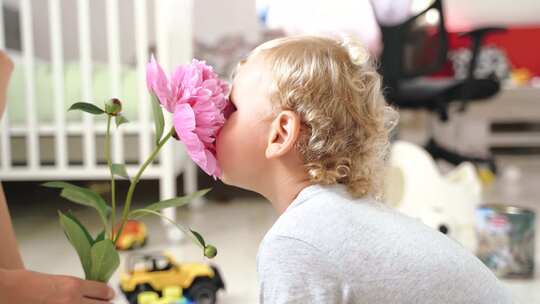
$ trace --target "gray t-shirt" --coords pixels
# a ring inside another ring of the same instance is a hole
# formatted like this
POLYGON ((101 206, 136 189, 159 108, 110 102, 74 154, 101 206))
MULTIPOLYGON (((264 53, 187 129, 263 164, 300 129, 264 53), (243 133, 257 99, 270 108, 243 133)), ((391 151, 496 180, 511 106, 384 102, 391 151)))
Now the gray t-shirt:
POLYGON ((290 303, 467 303, 511 303, 510 296, 490 270, 457 242, 415 220, 372 200, 366 199, 353 199, 342 185, 323 186, 313 185, 303 189, 289 207, 279 218, 261 242, 257 259, 260 285, 260 302, 265 304, 290 303))

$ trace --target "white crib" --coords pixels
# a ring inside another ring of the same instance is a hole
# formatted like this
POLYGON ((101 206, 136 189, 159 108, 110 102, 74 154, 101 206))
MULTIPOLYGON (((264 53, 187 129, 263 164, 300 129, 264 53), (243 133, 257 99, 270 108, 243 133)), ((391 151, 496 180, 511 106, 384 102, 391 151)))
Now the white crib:
MULTIPOLYGON (((35 180, 107 180, 109 176, 108 166, 100 163, 96 154, 96 139, 105 135, 105 122, 96 120, 91 114, 81 114, 83 119, 75 121, 66 119, 66 105, 78 101, 93 102, 92 77, 92 44, 101 44, 107 48, 107 63, 110 79, 110 97, 118 97, 121 90, 121 61, 120 42, 123 33, 119 28, 119 0, 105 0, 106 35, 100 39, 92 39, 90 0, 47 0, 50 54, 53 99, 44 99, 36 94, 35 64, 33 22, 36 15, 32 7, 39 1, 23 0, 11 0, 19 10, 20 21, 22 65, 15 68, 24 68, 24 100, 8 100, 6 111, 0 126, 0 180, 8 181, 35 180), (71 12, 77 17, 79 54, 77 59, 80 66, 80 100, 65 100, 65 85, 62 25, 62 10, 68 2, 76 5, 76 11, 71 12), (73 165, 68 156, 68 138, 80 138, 82 145, 81 165, 73 165), (25 162, 23 166, 13 164, 12 145, 14 138, 25 138, 25 162), (54 138, 54 164, 43 164, 40 141, 44 138, 54 138), (24 122, 10 122, 7 113, 13 103, 24 103, 24 122), (50 122, 41 122, 36 104, 52 106, 54 115, 50 122)), ((154 145, 151 112, 146 84, 145 68, 148 60, 149 38, 149 29, 154 30, 156 52, 161 64, 168 70, 174 65, 189 62, 192 56, 192 4, 191 0, 134 0, 131 4, 135 35, 134 44, 136 80, 137 100, 137 116, 127 118, 131 121, 114 132, 112 143, 113 163, 124 163, 125 158, 124 143, 126 136, 137 137, 138 163, 127 165, 127 171, 132 176, 152 150, 154 145), (153 7, 153 15, 149 15, 149 6, 153 7)), ((161 150, 159 163, 152 163, 143 174, 143 179, 159 179, 161 200, 177 196, 175 179, 180 174, 184 174, 184 188, 188 194, 197 189, 197 171, 195 165, 187 155, 181 143, 170 141, 161 150)), ((4 16, 0 13, 0 48, 5 50, 4 16)), ((174 220, 176 213, 170 209, 163 212, 174 220)), ((165 112, 166 124, 170 125, 170 115, 165 112)), ((0 7, 6 4, 7 0, 0 0, 0 7)), ((101 99, 97 104, 102 105, 101 99)))

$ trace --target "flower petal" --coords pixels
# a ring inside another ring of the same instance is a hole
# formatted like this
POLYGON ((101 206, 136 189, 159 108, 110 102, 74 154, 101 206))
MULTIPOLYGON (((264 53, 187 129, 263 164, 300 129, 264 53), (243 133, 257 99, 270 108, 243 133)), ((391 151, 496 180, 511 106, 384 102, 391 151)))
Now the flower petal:
POLYGON ((166 75, 160 65, 156 61, 152 54, 150 62, 147 65, 147 71, 146 75, 147 85, 148 89, 156 95, 163 106, 166 107, 169 112, 173 112, 168 107, 168 99, 170 92, 168 84, 168 80, 166 75))
POLYGON ((197 163, 204 171, 207 164, 207 158, 205 152, 205 146, 197 134, 194 133, 195 127, 195 114, 188 104, 181 104, 176 106, 173 118, 173 122, 177 135, 184 144, 188 153, 195 163, 197 163))
POLYGON ((189 104, 180 104, 176 105, 175 110, 173 116, 173 123, 176 130, 178 134, 184 132, 191 131, 195 130, 196 125, 195 112, 189 104))
POLYGON ((218 165, 215 155, 208 150, 205 150, 205 151, 207 162, 206 168, 205 172, 209 175, 213 176, 214 178, 215 179, 221 177, 221 171, 218 165))
POLYGON ((206 171, 205 169, 207 164, 207 160, 205 152, 206 151, 204 145, 196 134, 192 132, 187 132, 178 134, 180 139, 184 144, 186 148, 187 152, 195 163, 202 169, 206 171))

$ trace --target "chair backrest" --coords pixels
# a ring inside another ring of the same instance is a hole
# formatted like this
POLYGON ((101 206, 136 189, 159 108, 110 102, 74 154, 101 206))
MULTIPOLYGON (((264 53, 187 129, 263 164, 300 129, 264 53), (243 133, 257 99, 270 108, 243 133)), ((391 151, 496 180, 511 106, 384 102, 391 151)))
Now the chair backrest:
POLYGON ((448 35, 445 27, 442 0, 435 0, 432 4, 424 10, 408 19, 404 22, 396 25, 386 25, 379 23, 382 35, 383 49, 380 59, 380 68, 379 72, 383 75, 383 81, 386 89, 397 89, 400 80, 431 74, 440 70, 443 66, 447 59, 448 45, 448 35))

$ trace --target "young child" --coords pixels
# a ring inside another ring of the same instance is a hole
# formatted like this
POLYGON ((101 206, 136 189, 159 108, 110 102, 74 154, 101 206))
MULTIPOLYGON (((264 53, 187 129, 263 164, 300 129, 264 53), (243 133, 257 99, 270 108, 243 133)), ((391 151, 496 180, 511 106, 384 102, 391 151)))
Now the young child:
MULTIPOLYGON (((68 276, 44 274, 30 271, 25 269, 18 249, 1 182, 0 183, 0 239, 1 243, 0 256, 0 304, 29 304, 33 303, 48 304, 109 304, 114 297, 114 291, 105 284, 97 282, 87 281, 68 276)), ((9 82, 13 68, 13 63, 4 51, 0 50, 0 121, 5 108, 7 86, 9 82)))
POLYGON ((495 277, 478 259, 453 240, 411 218, 401 215, 378 202, 391 122, 396 120, 396 113, 387 106, 381 92, 381 80, 363 48, 350 39, 339 40, 319 37, 300 36, 274 40, 257 47, 237 68, 230 100, 236 107, 217 138, 217 154, 223 173, 222 179, 225 183, 258 192, 269 200, 280 216, 261 243, 258 256, 258 270, 261 284, 260 299, 262 303, 511 303, 509 296, 495 277))

